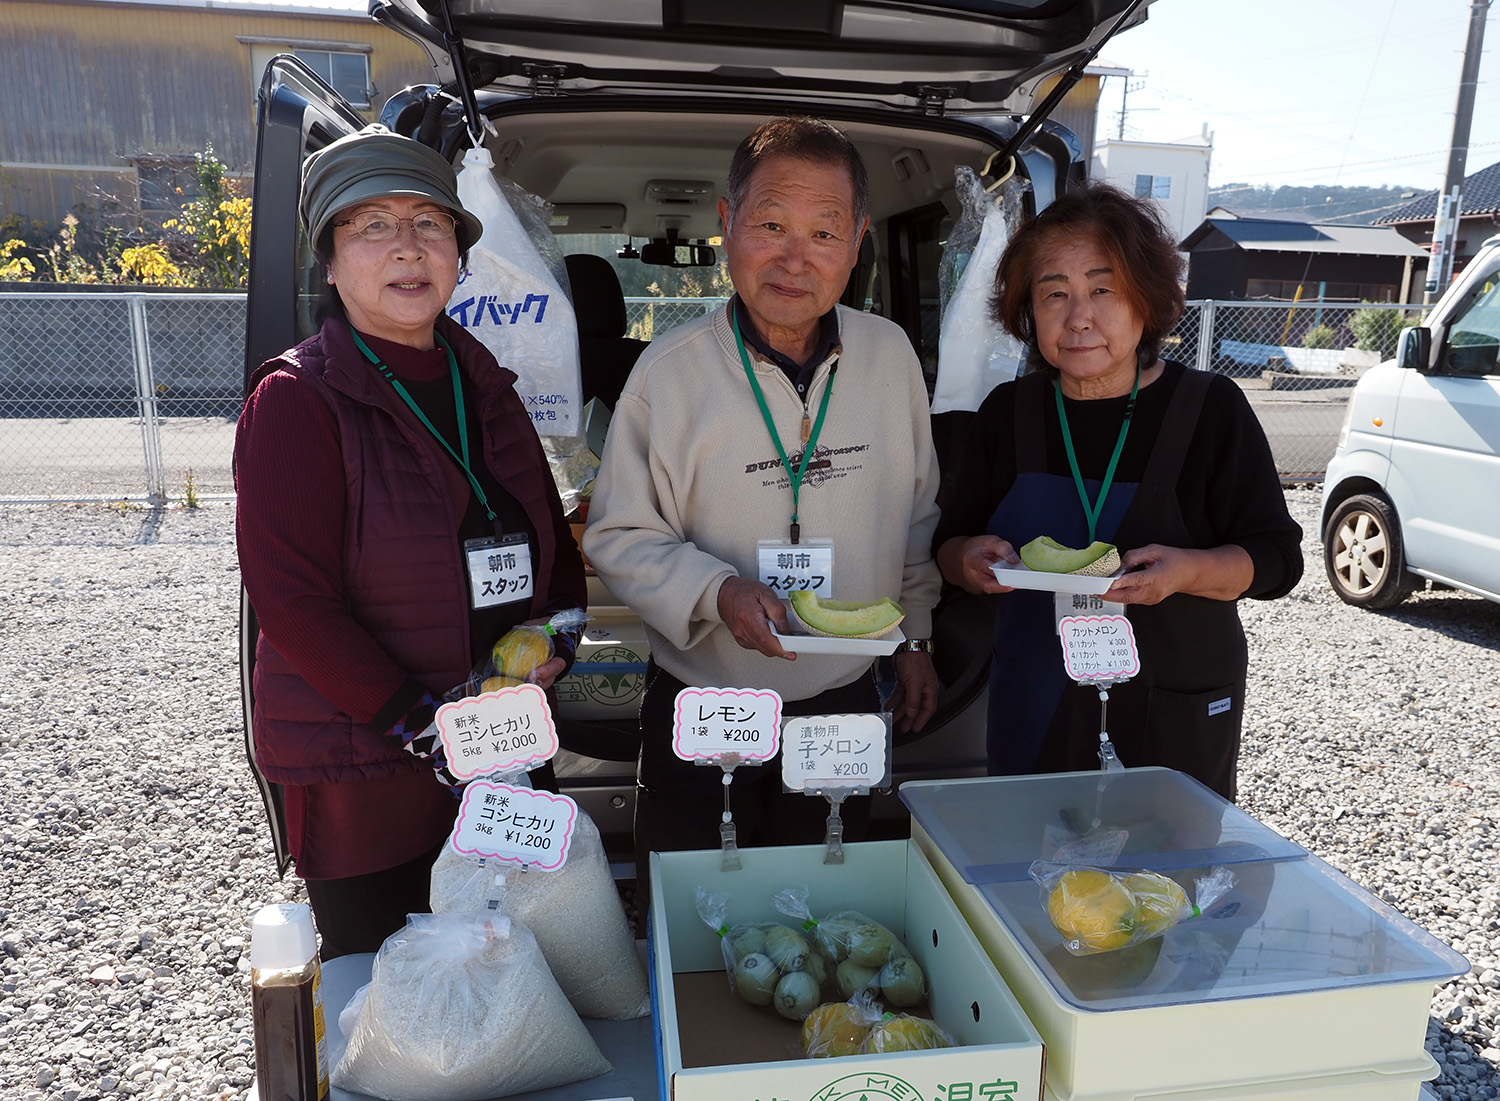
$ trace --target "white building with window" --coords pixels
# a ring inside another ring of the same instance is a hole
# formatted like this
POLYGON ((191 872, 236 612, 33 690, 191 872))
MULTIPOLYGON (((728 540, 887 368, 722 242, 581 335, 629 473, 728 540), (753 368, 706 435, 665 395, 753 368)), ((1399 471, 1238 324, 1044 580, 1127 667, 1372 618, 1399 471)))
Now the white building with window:
POLYGON ((1091 178, 1108 182, 1133 195, 1152 198, 1161 208, 1169 228, 1179 242, 1201 224, 1207 211, 1209 170, 1212 152, 1212 135, 1205 125, 1201 135, 1172 142, 1152 142, 1109 140, 1101 143, 1095 148, 1090 173, 1091 178))

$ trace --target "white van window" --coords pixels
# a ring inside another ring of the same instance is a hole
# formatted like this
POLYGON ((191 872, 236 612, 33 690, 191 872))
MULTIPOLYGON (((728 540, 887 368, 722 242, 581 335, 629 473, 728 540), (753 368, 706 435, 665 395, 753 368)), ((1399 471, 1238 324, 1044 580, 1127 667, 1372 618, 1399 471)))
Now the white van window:
POLYGON ((1474 291, 1470 301, 1449 326, 1442 366, 1449 373, 1483 376, 1497 373, 1497 355, 1500 351, 1500 272, 1474 291))

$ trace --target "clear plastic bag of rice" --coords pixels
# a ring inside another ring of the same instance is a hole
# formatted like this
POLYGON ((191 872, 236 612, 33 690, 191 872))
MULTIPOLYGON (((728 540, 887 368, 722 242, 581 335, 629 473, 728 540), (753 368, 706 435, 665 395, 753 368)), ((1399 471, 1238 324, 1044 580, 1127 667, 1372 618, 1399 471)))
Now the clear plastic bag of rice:
POLYGON ((471 914, 500 913, 520 920, 532 931, 555 978, 575 1010, 585 1018, 611 1020, 635 1019, 650 1014, 649 983, 607 861, 597 825, 580 809, 566 863, 557 871, 521 870, 512 864, 466 856, 446 844, 431 873, 430 902, 433 911, 471 914))
POLYGON ((530 931, 522 923, 500 916, 484 918, 451 914, 412 915, 405 927, 387 939, 374 959, 371 979, 349 1036, 347 1049, 330 1076, 333 1086, 391 1101, 471 1101, 475 1098, 495 1098, 581 1081, 612 1069, 553 979, 530 931))

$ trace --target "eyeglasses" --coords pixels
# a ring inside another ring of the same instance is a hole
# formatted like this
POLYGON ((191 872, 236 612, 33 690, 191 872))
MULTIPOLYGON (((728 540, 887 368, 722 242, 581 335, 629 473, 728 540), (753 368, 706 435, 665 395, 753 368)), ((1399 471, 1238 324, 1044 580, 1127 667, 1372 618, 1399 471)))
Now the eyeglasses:
POLYGON ((333 223, 335 227, 352 226, 355 233, 372 242, 388 241, 398 237, 402 224, 410 224, 417 237, 429 241, 438 241, 454 237, 456 220, 452 215, 442 211, 428 211, 422 212, 409 219, 400 218, 391 212, 379 210, 366 210, 352 217, 333 223))

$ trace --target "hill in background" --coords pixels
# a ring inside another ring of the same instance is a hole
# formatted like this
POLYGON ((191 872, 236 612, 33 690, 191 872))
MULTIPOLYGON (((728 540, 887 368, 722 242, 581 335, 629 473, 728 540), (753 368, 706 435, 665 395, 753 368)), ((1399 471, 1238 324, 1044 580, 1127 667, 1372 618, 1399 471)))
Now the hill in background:
POLYGON ((1396 187, 1278 186, 1232 183, 1208 188, 1208 207, 1221 206, 1244 217, 1281 218, 1304 221, 1352 224, 1370 224, 1384 214, 1424 193, 1422 189, 1396 187))

